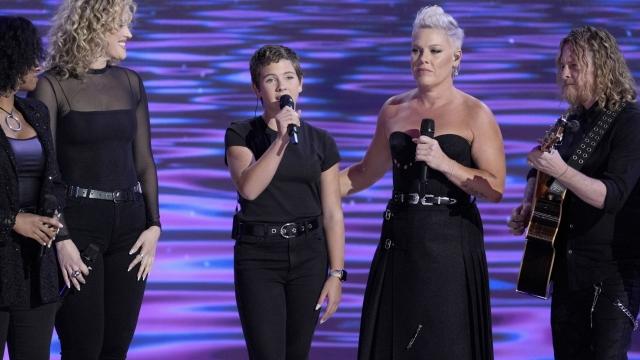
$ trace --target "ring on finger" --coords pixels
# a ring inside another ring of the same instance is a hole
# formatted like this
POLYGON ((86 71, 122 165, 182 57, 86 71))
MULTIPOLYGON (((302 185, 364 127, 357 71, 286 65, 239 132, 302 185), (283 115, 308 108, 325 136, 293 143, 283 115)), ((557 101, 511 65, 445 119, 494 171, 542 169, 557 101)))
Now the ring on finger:
POLYGON ((75 277, 79 276, 81 273, 81 271, 79 270, 75 270, 74 272, 73 270, 72 276, 75 277))
POLYGON ((142 253, 141 253, 138 255, 142 258, 144 258, 144 254, 142 253))

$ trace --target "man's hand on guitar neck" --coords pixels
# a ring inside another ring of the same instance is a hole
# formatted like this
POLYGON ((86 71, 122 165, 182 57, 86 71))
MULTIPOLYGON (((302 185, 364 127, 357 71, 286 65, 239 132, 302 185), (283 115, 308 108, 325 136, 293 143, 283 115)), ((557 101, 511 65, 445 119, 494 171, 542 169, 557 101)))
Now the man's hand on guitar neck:
POLYGON ((555 178, 561 177, 567 169, 568 166, 556 150, 551 153, 541 150, 540 146, 535 146, 527 156, 527 160, 526 161, 528 165, 546 174, 555 178))

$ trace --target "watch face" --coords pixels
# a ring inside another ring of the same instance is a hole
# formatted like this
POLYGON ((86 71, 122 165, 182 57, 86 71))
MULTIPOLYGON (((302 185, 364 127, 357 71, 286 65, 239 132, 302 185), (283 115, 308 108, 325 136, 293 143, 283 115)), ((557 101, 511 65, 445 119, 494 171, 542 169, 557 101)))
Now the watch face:
POLYGON ((347 271, 342 269, 341 274, 340 280, 343 282, 347 280, 347 271))

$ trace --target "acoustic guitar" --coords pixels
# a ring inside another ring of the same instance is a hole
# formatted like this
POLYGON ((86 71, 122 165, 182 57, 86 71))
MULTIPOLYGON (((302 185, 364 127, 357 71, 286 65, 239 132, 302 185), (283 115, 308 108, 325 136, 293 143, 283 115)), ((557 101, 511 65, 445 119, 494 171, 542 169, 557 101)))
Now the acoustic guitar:
MULTIPOLYGON (((562 204, 567 190, 557 194, 548 191, 555 179, 547 174, 538 171, 536 179, 535 189, 532 206, 532 213, 526 234, 526 239, 524 251, 517 283, 516 291, 522 293, 545 299, 549 297, 548 289, 555 256, 554 242, 560 224, 562 204)), ((540 145, 541 151, 552 152, 561 140, 568 123, 564 114, 546 134, 540 145)))

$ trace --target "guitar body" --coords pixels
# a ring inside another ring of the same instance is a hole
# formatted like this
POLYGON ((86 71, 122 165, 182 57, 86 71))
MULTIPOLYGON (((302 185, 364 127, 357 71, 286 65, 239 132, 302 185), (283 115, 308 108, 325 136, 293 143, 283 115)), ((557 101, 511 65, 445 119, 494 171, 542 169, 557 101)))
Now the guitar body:
POLYGON ((560 198, 549 199, 544 196, 549 188, 548 184, 555 179, 539 171, 536 180, 536 190, 532 206, 532 216, 527 230, 525 246, 517 284, 516 291, 548 300, 548 287, 555 257, 554 241, 560 224, 562 204, 564 192, 560 198))
MULTIPOLYGON (((554 242, 560 224, 562 205, 566 192, 565 190, 560 194, 555 194, 548 192, 555 179, 538 170, 532 206, 532 215, 527 229, 525 246, 516 288, 517 292, 545 299, 549 296, 548 290, 555 256, 554 242)), ((567 122, 563 116, 542 140, 541 151, 548 151, 561 139, 563 130, 567 122)))

